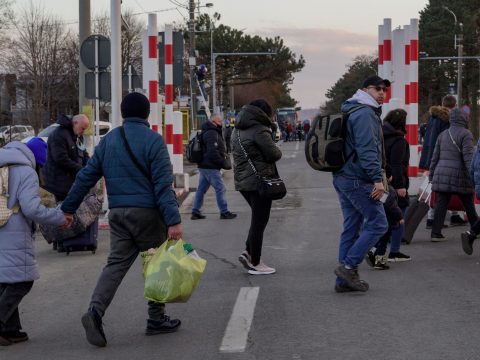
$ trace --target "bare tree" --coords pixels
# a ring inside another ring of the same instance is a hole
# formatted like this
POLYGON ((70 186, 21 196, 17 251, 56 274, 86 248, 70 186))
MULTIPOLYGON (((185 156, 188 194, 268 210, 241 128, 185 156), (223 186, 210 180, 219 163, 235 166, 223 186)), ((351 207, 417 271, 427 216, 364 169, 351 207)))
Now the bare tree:
POLYGON ((12 40, 7 65, 11 72, 18 74, 18 81, 17 86, 24 91, 26 109, 30 112, 30 122, 36 130, 42 127, 43 121, 51 107, 55 97, 63 95, 55 93, 64 82, 68 69, 65 64, 63 55, 66 51, 69 33, 59 19, 46 12, 42 5, 34 4, 32 0, 28 7, 22 10, 16 22, 12 17, 16 31, 16 37, 12 40))

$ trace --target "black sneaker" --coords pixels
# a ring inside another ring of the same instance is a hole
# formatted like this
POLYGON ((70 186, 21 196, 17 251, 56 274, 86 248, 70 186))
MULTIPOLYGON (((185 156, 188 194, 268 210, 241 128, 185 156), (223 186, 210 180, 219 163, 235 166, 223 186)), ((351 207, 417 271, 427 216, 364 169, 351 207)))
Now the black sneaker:
POLYGON ((447 240, 447 239, 443 234, 439 233, 431 233, 431 241, 434 242, 443 242, 447 240))
POLYGON ((450 219, 450 226, 454 227, 455 226, 464 226, 468 224, 468 221, 467 221, 463 219, 458 215, 452 215, 450 219))
POLYGON ((473 254, 473 243, 476 238, 476 236, 469 231, 468 231, 461 233, 462 247, 463 250, 466 254, 471 255, 473 254))
POLYGON ((375 264, 375 253, 371 250, 369 250, 366 255, 365 258, 366 263, 371 267, 373 267, 375 264))
MULTIPOLYGON (((359 291, 350 287, 346 284, 335 284, 334 290, 338 293, 352 292, 356 292, 359 291)), ((365 281, 364 280, 360 280, 360 281, 367 289, 368 290, 369 288, 369 284, 365 281)))
POLYGON ((239 261, 243 266, 246 270, 251 270, 253 269, 253 265, 251 262, 251 258, 247 251, 244 251, 239 257, 239 261))
POLYGON ((9 341, 14 344, 26 341, 30 340, 29 339, 28 334, 24 332, 18 331, 11 331, 9 332, 4 332, 2 333, 2 337, 6 338, 9 341))
POLYGON ((391 262, 402 262, 411 260, 411 257, 407 255, 400 252, 396 252, 398 253, 390 253, 388 256, 388 261, 391 262))
MULTIPOLYGON (((427 219, 426 228, 427 229, 432 229, 433 225, 433 219, 427 219)), ((448 228, 448 225, 443 223, 442 228, 448 228)))
POLYGON ((171 320, 169 316, 164 315, 162 320, 155 320, 149 319, 147 320, 146 335, 148 336, 165 333, 169 333, 177 331, 181 325, 181 321, 179 319, 175 319, 171 320))
POLYGON ((108 344, 103 330, 102 319, 101 317, 94 308, 90 308, 88 312, 83 315, 81 321, 86 333, 87 341, 91 344, 100 347, 104 347, 108 344))
POLYGON ((220 215, 220 219, 233 219, 237 217, 237 214, 233 213, 229 211, 226 211, 228 212, 223 213, 220 215))
POLYGON ((334 272, 338 277, 342 278, 346 282, 348 286, 356 291, 360 291, 364 292, 368 290, 368 287, 360 280, 357 269, 349 269, 345 268, 342 264, 340 266, 336 268, 334 272))
POLYGON ((196 220, 205 219, 206 217, 207 216, 200 214, 202 213, 192 213, 191 218, 191 220, 196 220))

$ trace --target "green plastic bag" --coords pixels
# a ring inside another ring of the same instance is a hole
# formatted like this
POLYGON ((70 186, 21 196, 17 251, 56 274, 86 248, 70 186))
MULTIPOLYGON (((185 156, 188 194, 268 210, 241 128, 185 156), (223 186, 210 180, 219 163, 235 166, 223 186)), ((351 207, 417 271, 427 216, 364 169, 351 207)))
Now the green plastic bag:
POLYGON ((184 248, 184 244, 183 240, 167 240, 158 248, 154 254, 147 252, 142 253, 144 264, 144 274, 145 282, 144 295, 146 299, 161 303, 186 302, 190 297, 197 286, 201 276, 205 269, 206 261, 198 256, 194 251, 187 254, 184 248))

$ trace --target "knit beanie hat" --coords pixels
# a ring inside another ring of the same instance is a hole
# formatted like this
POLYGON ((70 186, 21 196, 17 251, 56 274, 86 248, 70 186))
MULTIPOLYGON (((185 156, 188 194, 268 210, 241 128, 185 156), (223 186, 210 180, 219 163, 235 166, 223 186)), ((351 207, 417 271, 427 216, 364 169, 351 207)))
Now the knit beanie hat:
POLYGON ((26 144, 26 145, 32 152, 34 154, 35 160, 37 164, 38 165, 42 167, 45 163, 47 158, 47 146, 46 142, 42 139, 38 137, 33 137, 33 138, 29 140, 26 144))
POLYGON ((123 118, 136 117, 143 119, 147 119, 149 115, 150 111, 150 103, 146 96, 137 92, 133 92, 126 95, 123 99, 121 103, 121 113, 123 118))

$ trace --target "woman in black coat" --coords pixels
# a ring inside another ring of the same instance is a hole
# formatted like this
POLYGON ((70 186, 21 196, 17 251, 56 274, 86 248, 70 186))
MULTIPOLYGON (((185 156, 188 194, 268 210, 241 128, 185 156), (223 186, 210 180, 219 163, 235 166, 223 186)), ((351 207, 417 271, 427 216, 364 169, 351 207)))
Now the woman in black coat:
POLYGON ((269 220, 272 201, 261 197, 258 191, 258 180, 245 155, 244 149, 260 176, 271 178, 275 176, 276 170, 275 162, 281 159, 282 153, 273 141, 271 128, 272 124, 273 108, 264 100, 259 99, 243 107, 236 120, 235 127, 231 140, 234 163, 234 171, 235 189, 240 192, 252 209, 251 224, 246 243, 246 250, 240 255, 239 260, 251 275, 262 275, 275 273, 275 269, 266 265, 261 259, 261 254, 263 239, 263 234, 269 220))
MULTIPOLYGON (((391 171, 392 180, 390 185, 394 188, 397 194, 398 204, 404 216, 409 203, 408 189, 409 185, 408 169, 410 156, 409 145, 405 138, 406 132, 406 122, 407 114, 405 110, 401 109, 396 109, 389 112, 384 119, 383 131, 387 166, 391 171)), ((392 231, 390 251, 387 261, 409 261, 411 257, 400 252, 401 240, 404 233, 404 224, 400 224, 400 226, 392 231)))

